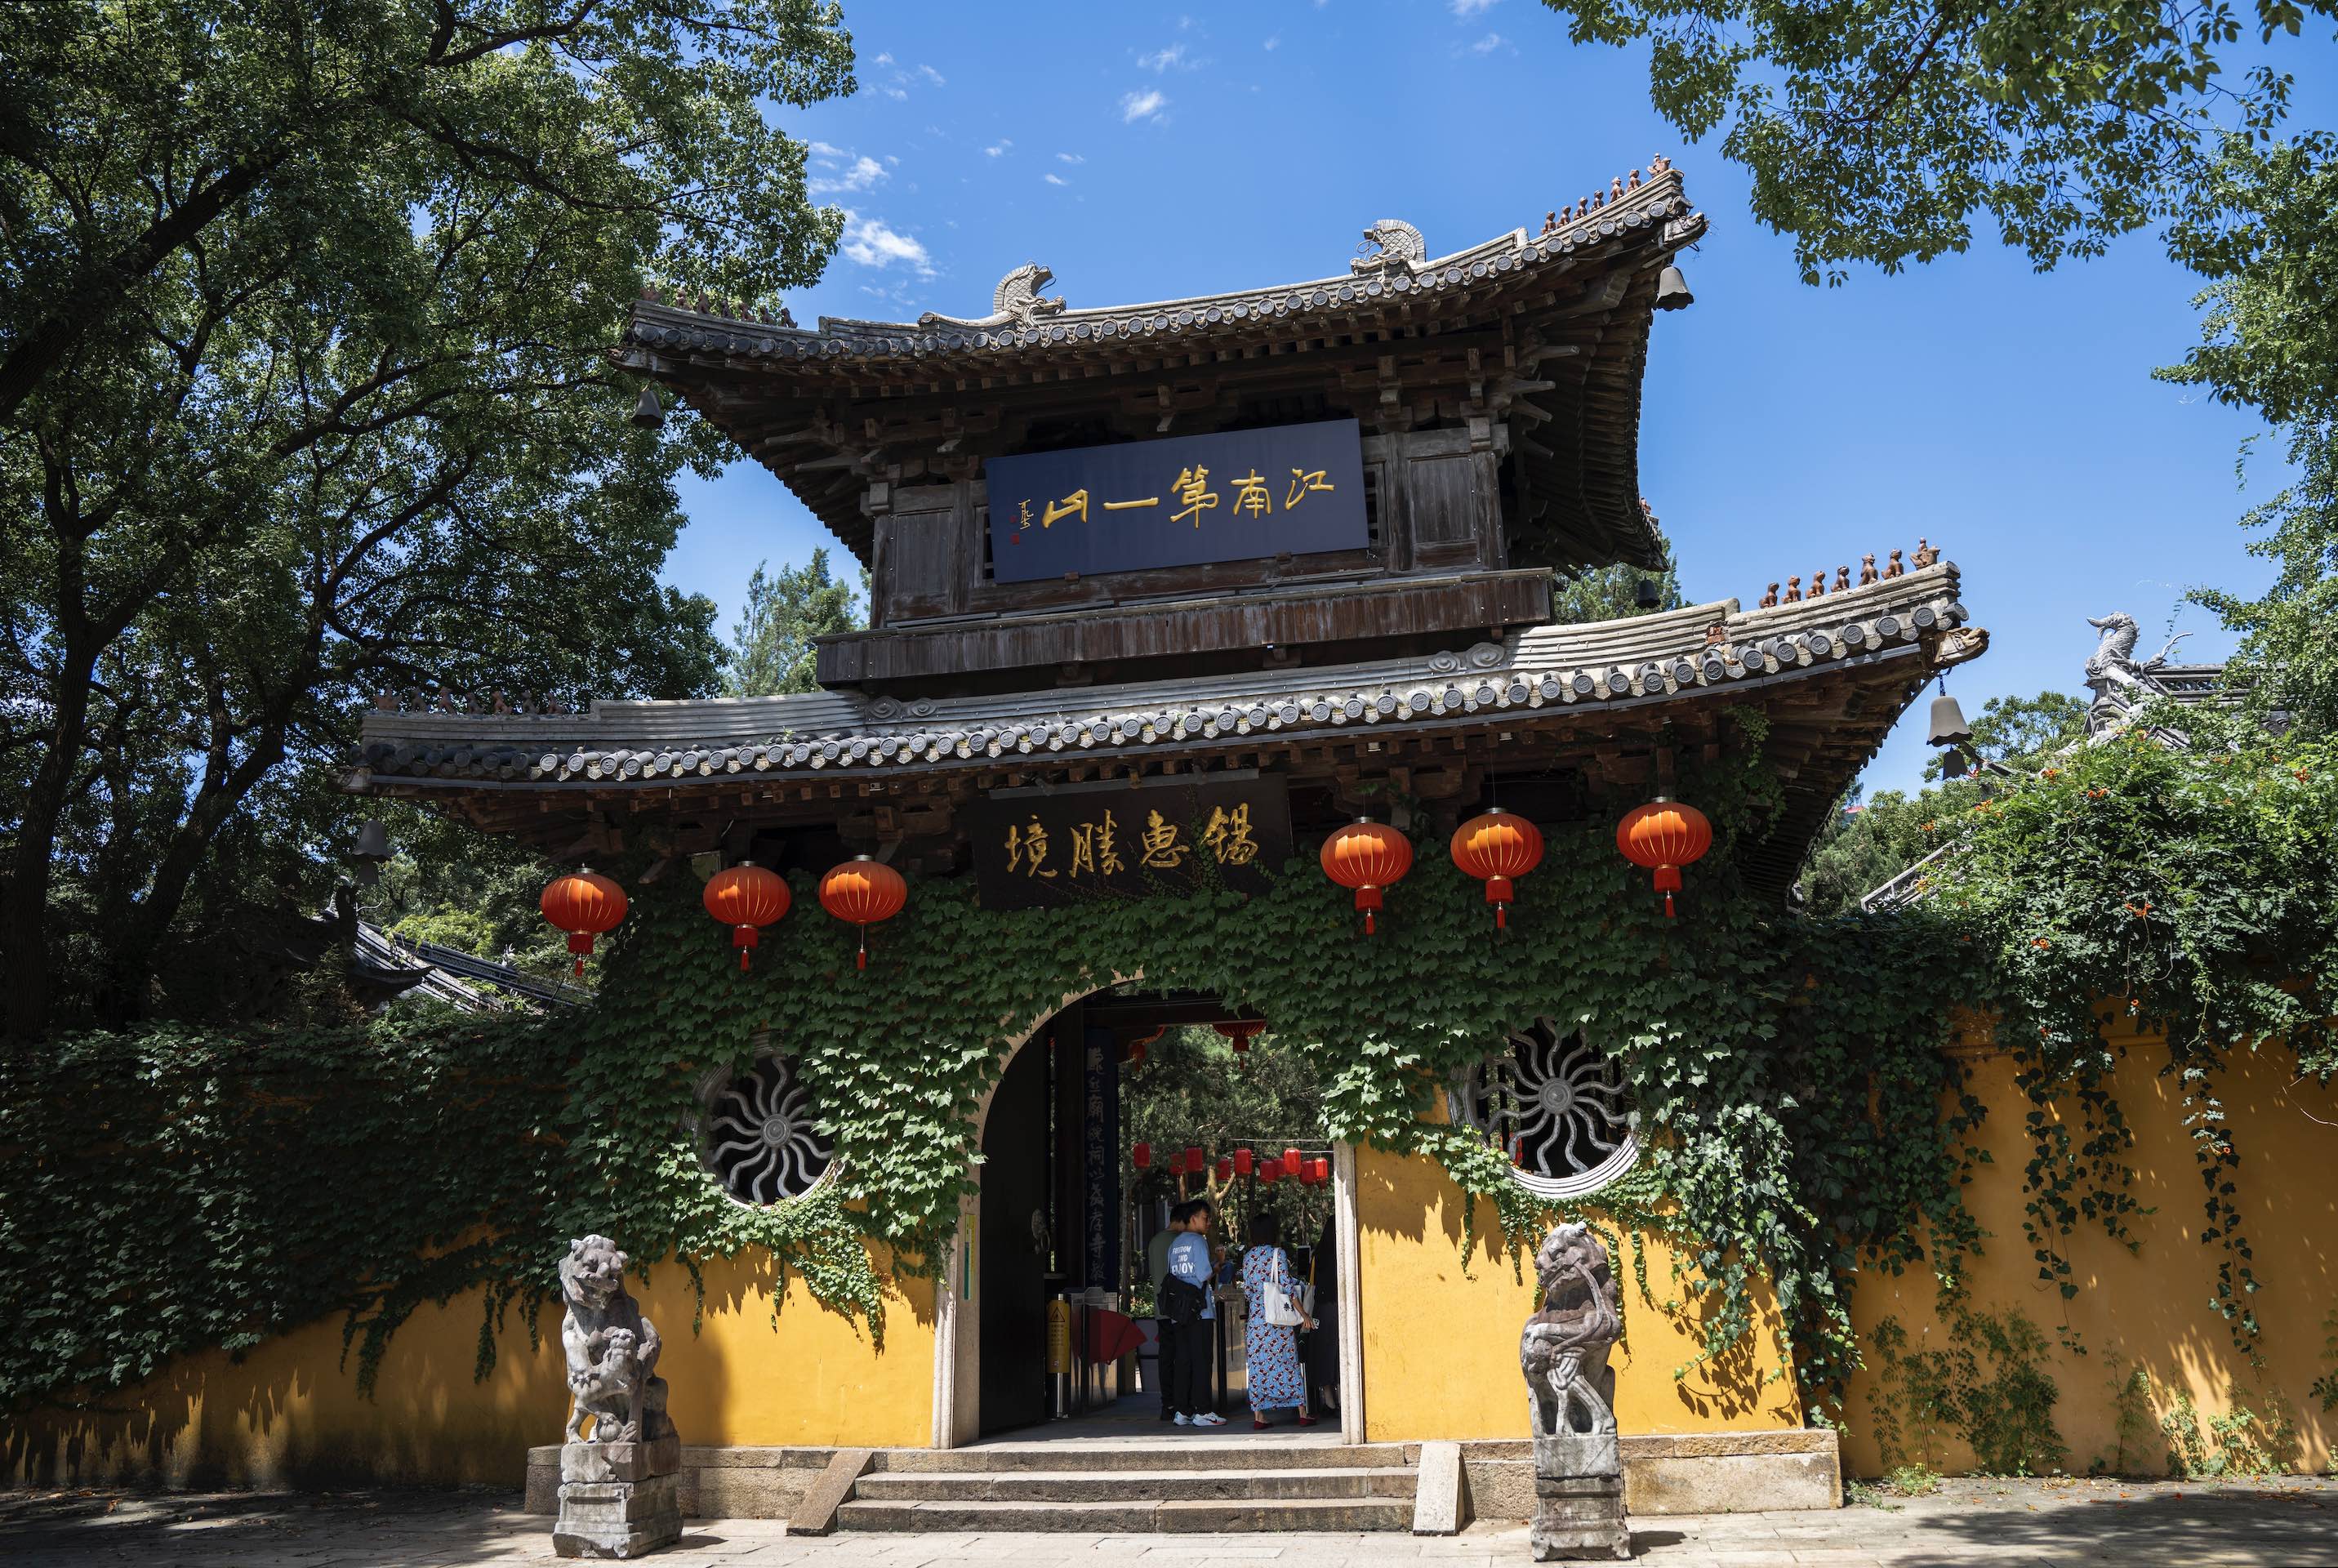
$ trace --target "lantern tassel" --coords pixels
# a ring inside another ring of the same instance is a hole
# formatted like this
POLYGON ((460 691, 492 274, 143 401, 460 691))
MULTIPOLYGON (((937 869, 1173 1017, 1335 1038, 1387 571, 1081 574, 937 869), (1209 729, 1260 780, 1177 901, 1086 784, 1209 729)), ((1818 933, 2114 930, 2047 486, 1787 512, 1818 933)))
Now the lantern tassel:
POLYGON ((584 974, 584 959, 580 956, 575 961, 574 971, 575 977, 581 979, 584 974))
POLYGON ((1675 909, 1673 897, 1671 892, 1666 892, 1665 896, 1665 912, 1667 918, 1675 918, 1675 909))
POLYGON ((865 971, 868 965, 865 936, 865 927, 862 926, 857 956, 857 969, 865 971))
POLYGON ((1498 931, 1507 931, 1507 906, 1497 904, 1497 924, 1498 931))
POLYGON ((1375 927, 1373 912, 1367 908, 1364 929, 1368 936, 1375 934, 1375 927))

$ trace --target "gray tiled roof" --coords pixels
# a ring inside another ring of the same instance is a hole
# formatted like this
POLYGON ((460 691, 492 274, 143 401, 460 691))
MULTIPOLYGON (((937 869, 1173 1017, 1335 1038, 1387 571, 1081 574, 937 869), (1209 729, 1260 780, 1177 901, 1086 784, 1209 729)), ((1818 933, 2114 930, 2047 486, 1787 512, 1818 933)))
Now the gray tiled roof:
POLYGON ((647 785, 736 774, 836 776, 1006 759, 1148 752, 1238 736, 1305 737, 1493 711, 1619 707, 1890 654, 1965 622, 1953 564, 1945 563, 1871 585, 1745 614, 1734 599, 1626 620, 1534 628, 1514 640, 1410 659, 1062 691, 925 700, 829 692, 763 699, 594 702, 585 713, 535 715, 378 711, 365 716, 362 761, 373 779, 475 779, 545 785, 647 785))

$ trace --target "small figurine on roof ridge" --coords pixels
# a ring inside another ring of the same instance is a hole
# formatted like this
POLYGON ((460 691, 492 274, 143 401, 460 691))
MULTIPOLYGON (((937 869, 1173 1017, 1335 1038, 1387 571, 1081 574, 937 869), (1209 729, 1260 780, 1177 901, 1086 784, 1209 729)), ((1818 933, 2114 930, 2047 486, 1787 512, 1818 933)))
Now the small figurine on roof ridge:
POLYGON ((1888 564, 1882 574, 1885 579, 1894 579, 1904 575, 1906 570, 1901 560, 1901 551, 1896 548, 1890 552, 1888 564))
POLYGON ((1765 609, 1778 606, 1780 603, 1779 593, 1780 584, 1775 582, 1768 583, 1765 593, 1759 602, 1758 607, 1765 609))
POLYGON ((1826 570, 1822 567, 1815 570, 1812 575, 1811 585, 1807 597, 1812 599, 1822 597, 1826 591, 1826 570))
POLYGON ((1784 603, 1794 603, 1802 602, 1803 596, 1801 585, 1802 580, 1799 575, 1791 575, 1787 581, 1787 589, 1784 598, 1784 603))
POLYGON ((1851 587, 1850 570, 1847 565, 1838 565, 1833 588, 1834 593, 1846 592, 1851 587))
POLYGON ((1913 565, 1918 569, 1927 568, 1938 563, 1940 557, 1939 550, 1930 546, 1926 539, 1920 535, 1919 545, 1912 558, 1913 565))
POLYGON ((1879 581, 1879 574, 1876 565, 1876 557, 1871 552, 1863 555, 1860 581, 1862 586, 1872 584, 1879 581))

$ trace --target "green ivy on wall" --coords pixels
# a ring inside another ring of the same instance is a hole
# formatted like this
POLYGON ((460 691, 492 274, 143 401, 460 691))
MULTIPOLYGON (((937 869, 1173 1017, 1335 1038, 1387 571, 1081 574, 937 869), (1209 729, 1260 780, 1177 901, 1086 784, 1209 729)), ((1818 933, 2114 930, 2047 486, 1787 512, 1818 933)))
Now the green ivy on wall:
POLYGON ((2313 1020, 2331 974, 2332 822, 2328 759, 2294 748, 2277 768, 2242 746, 2225 760, 2122 745, 2097 748, 1965 824, 1935 900, 1896 916, 1804 922, 1745 893, 1730 865, 1735 840, 1762 831, 1775 799, 1767 777, 1725 762, 1681 783, 1719 833, 1672 920, 1602 821, 1555 831, 1499 937, 1480 894, 1427 831, 1373 937, 1302 852, 1257 897, 1218 892, 1008 914, 977 908, 969 879, 912 882, 908 909, 871 933, 869 969, 800 877, 794 914, 767 933, 748 975, 683 875, 642 886, 607 952, 597 1004, 545 1022, 411 1021, 363 1030, 223 1043, 171 1033, 92 1037, 49 1048, 0 1109, 0 1293, 30 1304, 30 1330, 0 1348, 0 1400, 118 1387, 201 1346, 241 1347, 337 1309, 347 1312, 362 1376, 415 1305, 488 1285, 483 1367, 514 1303, 533 1319, 569 1236, 607 1232, 643 1264, 771 1250, 815 1300, 884 1333, 883 1275, 930 1273, 945 1256, 978 1146, 975 1115, 1011 1047, 1068 998, 1134 975, 1256 1011, 1310 1066, 1331 1136, 1434 1157, 1467 1192, 1490 1200, 1515 1258, 1547 1217, 1483 1138, 1441 1121, 1444 1085, 1531 1020, 1584 1030, 1622 1062, 1647 1145, 1638 1170, 1580 1206, 1618 1243, 1656 1230, 1680 1242, 1677 1289, 1716 1356, 1746 1346, 1773 1292, 1810 1409, 1832 1404, 1861 1357, 1846 1305, 1854 1272, 1931 1268, 1952 1289, 1980 1235, 1960 1200, 1980 1111, 1943 1045, 1960 1007, 1993 1014, 2034 1104, 2029 1243, 2051 1275, 2061 1238, 2082 1223, 2120 1233, 2130 1212, 2125 1136, 2089 996, 2129 996, 2186 1077, 2232 1294, 2254 1289, 2233 1209, 2234 1134, 2212 1100, 2215 1063, 2243 1041, 2291 1033, 2308 1068, 2326 1073, 2332 1046, 2313 1020), (838 1149, 840 1174, 809 1199, 757 1210, 730 1201, 705 1174, 682 1128, 704 1073, 749 1064, 763 1039, 792 1056, 838 1149))

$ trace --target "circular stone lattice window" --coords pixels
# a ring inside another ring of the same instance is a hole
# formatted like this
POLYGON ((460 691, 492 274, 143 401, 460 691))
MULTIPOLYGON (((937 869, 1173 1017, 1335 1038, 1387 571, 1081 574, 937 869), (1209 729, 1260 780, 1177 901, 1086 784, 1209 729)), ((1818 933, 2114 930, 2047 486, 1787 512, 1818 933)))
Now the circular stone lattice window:
POLYGON ((765 1205, 804 1196, 828 1180, 835 1166, 833 1145, 817 1128, 818 1111, 788 1057, 768 1053, 743 1073, 716 1072, 702 1086, 698 1137, 701 1161, 727 1195, 742 1204, 765 1205))
POLYGON ((1531 1191, 1547 1198, 1580 1197, 1613 1181, 1631 1167, 1638 1154, 1636 1120, 1620 1063, 1598 1049, 1580 1032, 1561 1033, 1545 1019, 1508 1036, 1508 1050, 1491 1054, 1459 1078, 1449 1098, 1454 1117, 1486 1132, 1509 1156, 1514 1178, 1531 1191))

